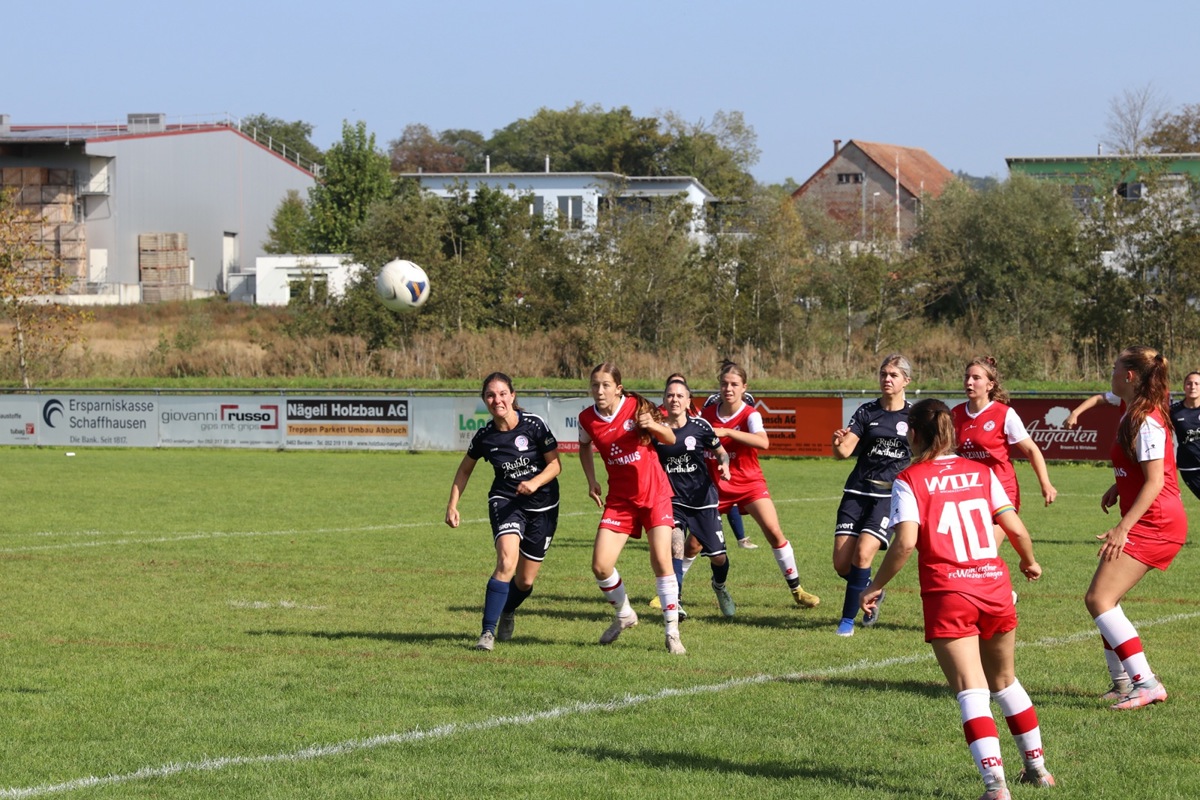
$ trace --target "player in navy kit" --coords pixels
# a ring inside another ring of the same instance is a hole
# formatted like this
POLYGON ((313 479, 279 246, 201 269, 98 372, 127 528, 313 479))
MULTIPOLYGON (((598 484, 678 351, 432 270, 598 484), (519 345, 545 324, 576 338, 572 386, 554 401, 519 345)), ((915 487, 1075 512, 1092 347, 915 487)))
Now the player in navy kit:
POLYGON ((691 391, 682 375, 672 375, 668 380, 664 393, 664 407, 667 426, 675 431, 676 441, 670 445, 655 440, 654 445, 674 493, 672 501, 675 529, 685 536, 682 557, 675 569, 681 597, 683 578, 694 559, 702 554, 710 559, 712 574, 711 584, 723 615, 730 618, 735 612, 735 605, 725 585, 729 569, 726 545, 721 526, 716 485, 712 482, 706 461, 709 457, 717 459, 719 472, 725 480, 729 480, 729 456, 707 421, 689 415, 691 404, 691 391))
MULTIPOLYGON (((884 359, 879 370, 881 397, 858 407, 846 427, 833 432, 834 458, 845 459, 857 454, 856 464, 845 484, 837 515, 833 552, 833 568, 847 582, 841 619, 837 631, 840 636, 853 636, 860 595, 870 582, 872 562, 877 552, 888 547, 891 537, 889 514, 893 480, 909 463, 911 455, 907 437, 910 403, 906 400, 905 389, 911 379, 911 365, 903 355, 891 354, 884 359)), ((878 619, 878 602, 876 610, 864 616, 863 625, 871 627, 878 619)))
POLYGON ((1183 399, 1175 402, 1170 407, 1170 417, 1174 432, 1177 447, 1176 460, 1179 477, 1196 497, 1200 499, 1200 372, 1190 372, 1185 377, 1183 399))
POLYGON ((475 433, 453 480, 445 521, 451 528, 458 528, 461 521, 457 505, 479 458, 492 464, 495 475, 488 497, 489 515, 497 558, 495 571, 487 583, 481 635, 474 649, 492 651, 495 640, 506 641, 512 638, 515 611, 532 592, 533 584, 554 535, 558 519, 559 491, 557 477, 561 471, 555 436, 542 418, 519 409, 510 377, 498 371, 485 377, 481 395, 492 419, 475 433))

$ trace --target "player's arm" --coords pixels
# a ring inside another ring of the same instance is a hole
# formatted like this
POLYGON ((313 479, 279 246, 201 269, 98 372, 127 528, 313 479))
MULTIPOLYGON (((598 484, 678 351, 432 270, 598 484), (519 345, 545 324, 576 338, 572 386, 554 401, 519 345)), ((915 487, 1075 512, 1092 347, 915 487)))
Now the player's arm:
POLYGON ((833 451, 835 459, 840 460, 844 460, 852 456, 860 440, 858 435, 852 431, 849 427, 835 430, 833 437, 833 451))
POLYGON ((1020 559, 1019 568, 1028 580, 1038 580, 1041 576, 1042 570, 1035 558, 1031 536, 1015 509, 1010 505, 999 513, 994 519, 995 523, 1001 528, 1020 559))
POLYGON ((676 439, 675 433, 673 429, 656 419, 650 412, 643 412, 637 416, 637 423, 638 427, 646 431, 657 441, 666 445, 671 445, 675 443, 676 439))
POLYGON ((1072 410, 1064 422, 1065 427, 1070 429, 1075 428, 1078 424, 1078 418, 1084 413, 1102 403, 1107 402, 1105 394, 1101 393, 1092 396, 1086 399, 1072 410))
POLYGON ((460 517, 457 505, 475 467, 477 460, 465 454, 456 473, 453 481, 445 518, 446 524, 452 528, 457 528, 460 523, 460 517))
POLYGON ((726 481, 730 481, 730 456, 723 446, 719 445, 712 451, 717 459, 718 471, 722 479, 726 481))
POLYGON ((1050 481, 1047 466, 1043 455, 1036 443, 1029 437, 1015 444, 1014 447, 1024 455, 1029 461, 1039 482, 1046 507, 1053 503, 1057 495, 1056 489, 1050 481))
POLYGON ((596 478, 593 454, 593 443, 589 435, 581 428, 579 432, 579 447, 580 465, 588 484, 588 494, 598 506, 603 507, 601 496, 602 489, 596 478))
POLYGON ((895 524, 893 538, 887 549, 885 557, 871 582, 860 597, 860 607, 865 611, 873 611, 884 588, 900 571, 907 562, 915 548, 918 536, 918 525, 916 521, 903 521, 895 524))
POLYGON ((561 472, 561 462, 556 449, 543 454, 546 464, 542 471, 533 477, 519 483, 515 490, 521 495, 530 495, 559 476, 561 472))

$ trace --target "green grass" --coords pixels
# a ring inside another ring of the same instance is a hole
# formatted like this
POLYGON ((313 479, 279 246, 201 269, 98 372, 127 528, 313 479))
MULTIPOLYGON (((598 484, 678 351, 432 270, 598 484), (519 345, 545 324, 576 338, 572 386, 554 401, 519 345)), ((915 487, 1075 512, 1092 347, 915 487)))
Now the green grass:
MULTIPOLYGON (((208 798, 879 798, 976 797, 981 789, 962 737, 956 704, 923 641, 914 563, 895 581, 879 625, 845 640, 834 635, 843 584, 832 572, 830 531, 847 464, 813 460, 763 462, 786 530, 796 547, 805 586, 825 599, 816 611, 795 609, 767 549, 733 551, 730 584, 739 612, 731 622, 720 618, 699 561, 684 592, 692 618, 682 625, 687 657, 669 657, 649 599, 654 589, 643 542, 631 542, 619 563, 643 621, 608 649, 594 643, 611 615, 590 575, 590 545, 599 512, 589 504, 577 460, 566 456, 561 526, 532 597, 518 614, 517 637, 489 654, 474 652, 485 581, 495 563, 483 504, 490 471, 481 465, 461 506, 466 523, 451 531, 441 521, 458 454, 88 450, 66 458, 62 449, 6 449, 5 507, 0 537, 0 796, 208 798)), ((1046 573, 1041 583, 1021 585, 1018 674, 1037 704, 1057 797, 1200 797, 1200 761, 1190 727, 1200 685, 1193 663, 1200 646, 1196 547, 1187 546, 1170 571, 1149 576, 1124 604, 1172 698, 1164 705, 1129 713, 1110 713, 1097 698, 1108 682, 1100 647, 1081 600, 1095 563, 1094 535, 1108 526, 1098 504, 1110 472, 1090 465, 1051 465, 1060 501, 1025 513, 1046 573)), ((1011 776, 1020 768, 1010 736, 1001 737, 1011 776)), ((1018 467, 1028 498, 1038 495, 1028 468, 1018 467)), ((1038 791, 1016 786, 1013 797, 1036 797, 1038 791)))

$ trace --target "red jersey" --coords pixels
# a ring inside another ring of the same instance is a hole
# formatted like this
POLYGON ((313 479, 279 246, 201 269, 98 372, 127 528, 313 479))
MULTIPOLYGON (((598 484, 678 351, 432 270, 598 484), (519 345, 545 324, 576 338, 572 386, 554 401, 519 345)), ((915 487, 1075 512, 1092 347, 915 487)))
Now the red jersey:
POLYGON ((1139 462, 1163 459, 1164 485, 1155 499, 1129 533, 1181 544, 1186 541, 1187 521, 1178 486, 1174 450, 1167 438, 1167 429, 1159 411, 1155 409, 1146 418, 1134 439, 1134 449, 1138 461, 1133 460, 1115 440, 1110 452, 1119 498, 1119 506, 1122 516, 1128 511, 1145 482, 1145 477, 1139 462))
POLYGON ((999 481, 987 466, 959 456, 946 456, 911 465, 900 473, 893 485, 891 523, 916 522, 918 527, 919 576, 922 596, 952 592, 968 597, 984 612, 999 614, 1011 612, 1012 588, 1006 564, 998 553, 994 522, 996 514, 1012 507, 999 481))
POLYGON ((594 405, 581 411, 578 417, 579 426, 591 440, 595 451, 605 463, 608 480, 608 497, 630 502, 640 507, 650 507, 656 498, 673 496, 669 482, 652 444, 644 444, 640 441, 644 432, 636 424, 636 401, 629 397, 623 397, 611 418, 599 414, 594 405))
MULTIPOLYGON (((728 482, 720 479, 715 459, 709 462, 713 477, 721 496, 742 496, 754 491, 764 485, 765 481, 758 458, 758 448, 733 441, 730 437, 721 437, 721 444, 730 456, 730 478, 728 482)), ((765 432, 761 414, 743 402, 742 407, 729 418, 719 416, 719 404, 708 405, 702 408, 701 415, 713 428, 728 428, 753 433, 765 432)))
POLYGON ((1020 491, 1014 468, 1009 456, 1009 444, 1014 444, 1030 437, 1018 415, 1007 404, 991 402, 975 416, 970 415, 967 402, 952 408, 957 446, 956 451, 961 456, 986 465, 994 472, 1015 507, 1020 509, 1020 491))

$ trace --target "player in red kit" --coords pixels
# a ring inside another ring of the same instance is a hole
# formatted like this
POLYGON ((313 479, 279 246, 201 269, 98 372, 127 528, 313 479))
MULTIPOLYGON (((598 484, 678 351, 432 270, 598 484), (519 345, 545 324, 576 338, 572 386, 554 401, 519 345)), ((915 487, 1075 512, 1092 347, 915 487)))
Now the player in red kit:
POLYGON ((640 538, 643 530, 647 531, 652 567, 665 624, 667 650, 673 654, 685 654, 678 628, 678 585, 672 563, 671 541, 674 518, 671 487, 651 440, 673 445, 676 433, 663 423, 661 413, 655 405, 635 393, 624 391, 620 369, 606 362, 594 368, 590 377, 590 390, 594 405, 583 410, 578 417, 581 467, 588 482, 590 497, 603 509, 594 544, 592 570, 600 588, 616 612, 614 620, 600 637, 600 644, 611 644, 625 630, 639 623, 615 564, 629 537, 640 538), (608 495, 601 500, 602 489, 596 478, 593 453, 598 453, 604 463, 608 480, 608 495))
POLYGON ((703 407, 701 414, 721 440, 721 444, 730 455, 730 478, 726 480, 714 471, 713 477, 718 489, 720 513, 724 514, 730 508, 735 506, 755 519, 772 549, 773 554, 797 605, 808 608, 817 607, 821 598, 802 589, 792 546, 782 531, 777 514, 758 460, 758 451, 769 448, 769 437, 764 427, 761 414, 744 402, 747 386, 747 377, 744 369, 728 360, 722 364, 719 375, 720 403, 703 407))
POLYGON ((1010 797, 990 700, 997 701, 1025 762, 1019 782, 1053 787, 1055 778, 1046 770, 1040 728, 1032 701, 1015 676, 1014 651, 1017 620, 1006 563, 998 554, 995 527, 1001 527, 1020 558, 1020 569, 1028 580, 1037 580, 1042 572, 1034 556, 1032 540, 995 475, 987 466, 955 455, 954 425, 949 409, 940 400, 928 399, 915 404, 909 417, 908 434, 913 463, 899 474, 893 485, 891 518, 894 529, 891 544, 875 578, 862 595, 861 608, 868 613, 875 609, 886 584, 899 572, 915 548, 917 552, 926 637, 958 701, 965 737, 986 789, 980 800, 1005 800, 1010 797))
POLYGON ((1166 570, 1186 541, 1187 521, 1178 486, 1169 409, 1169 375, 1167 359, 1150 347, 1129 347, 1115 361, 1110 391, 1123 402, 1126 410, 1119 425, 1117 438, 1110 452, 1116 481, 1101 498, 1103 512, 1118 504, 1121 517, 1115 526, 1096 538, 1102 541, 1097 569, 1085 597, 1086 606, 1102 636, 1113 685, 1103 699, 1114 700, 1113 710, 1129 710, 1167 700, 1166 690, 1150 668, 1139 637, 1120 605, 1125 595, 1152 569, 1166 570))

